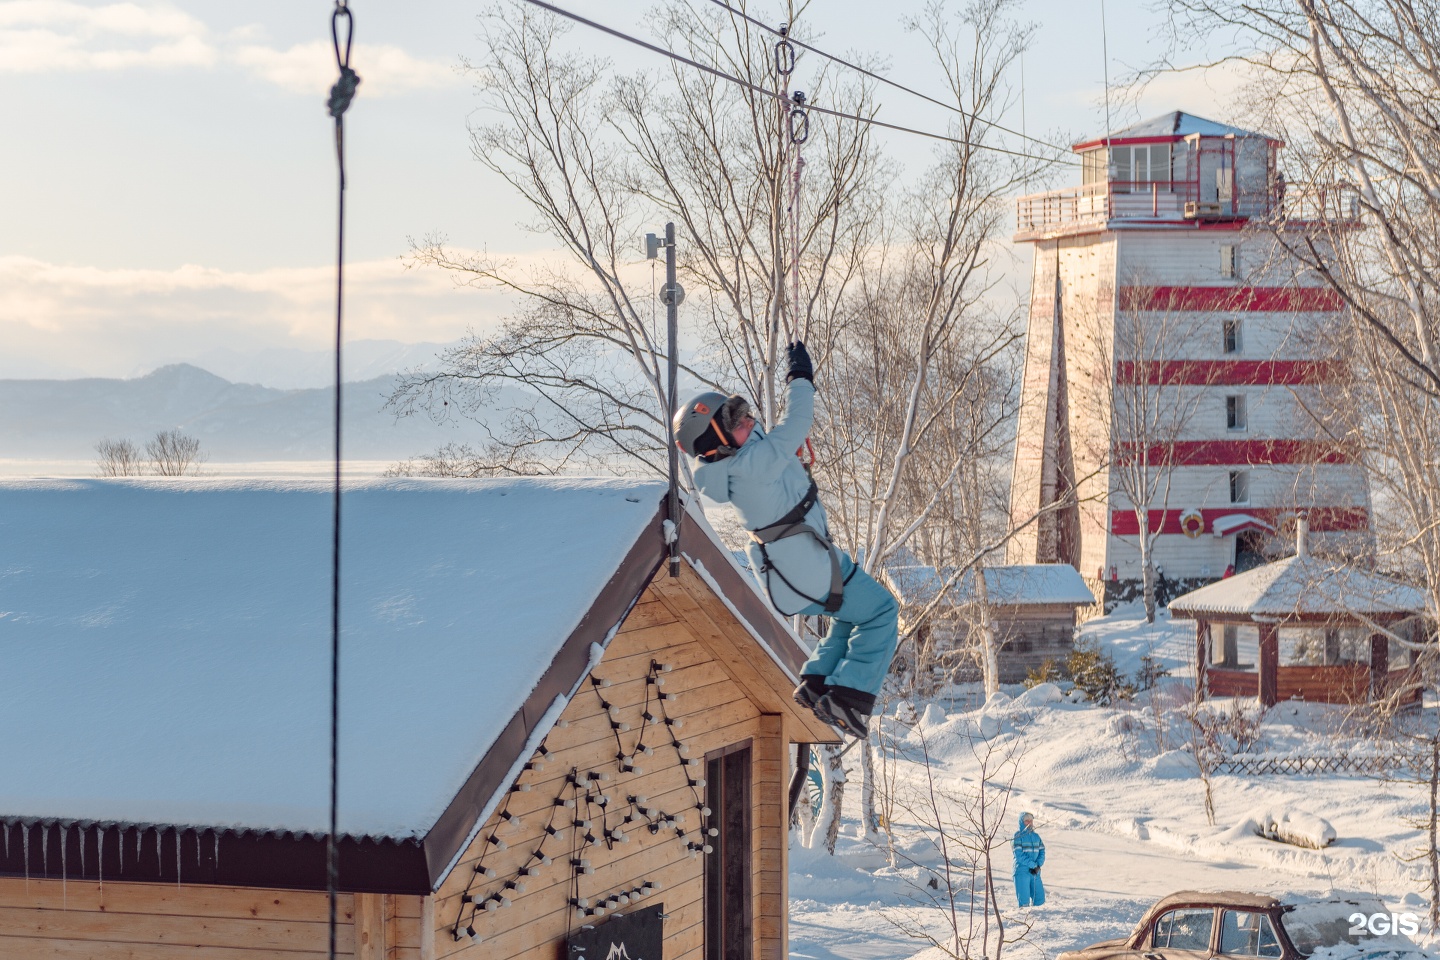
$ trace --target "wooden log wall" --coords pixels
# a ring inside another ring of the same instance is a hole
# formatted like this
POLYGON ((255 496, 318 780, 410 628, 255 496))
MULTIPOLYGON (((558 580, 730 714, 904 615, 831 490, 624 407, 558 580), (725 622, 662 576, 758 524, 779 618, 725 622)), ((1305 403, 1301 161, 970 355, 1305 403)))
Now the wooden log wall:
MULTIPOLYGON (((176 960, 200 957, 206 960, 244 960, 325 958, 328 950, 328 899, 323 892, 234 888, 214 886, 5 878, 0 879, 0 955, 10 960, 176 960)), ((425 897, 342 894, 339 900, 338 955, 361 960, 429 960, 421 951, 425 897)))
POLYGON ((592 675, 610 682, 601 689, 584 682, 547 739, 542 769, 524 771, 517 782, 529 789, 512 792, 475 838, 433 899, 436 960, 555 960, 565 937, 585 923, 602 923, 604 918, 578 918, 571 903, 577 878, 580 896, 591 902, 653 882, 661 887, 618 910, 665 905, 665 960, 700 960, 703 956, 703 854, 692 857, 686 843, 704 841, 699 830, 705 791, 688 786, 687 779, 705 777, 705 752, 749 740, 752 748, 752 878, 755 957, 783 960, 786 931, 785 790, 788 765, 783 717, 761 713, 723 665, 717 647, 730 643, 705 626, 704 617, 732 618, 717 600, 711 610, 697 610, 696 591, 683 591, 661 574, 634 608, 592 675), (590 772, 610 774, 610 781, 596 781, 592 793, 604 792, 610 800, 604 809, 580 803, 579 812, 554 803, 577 795, 567 779, 574 770, 583 783, 590 772), (684 838, 665 828, 653 834, 628 797, 645 796, 645 806, 683 817, 684 838), (589 817, 591 834, 600 840, 608 827, 621 826, 627 841, 578 848, 573 819, 589 817), (652 659, 672 666, 661 689, 676 698, 658 705, 649 677, 652 659), (643 736, 653 755, 637 757, 638 773, 621 773, 616 753, 632 753, 643 736), (481 902, 495 893, 506 897, 510 905, 477 911, 464 897, 481 902), (684 723, 679 730, 642 720, 647 709, 658 721, 660 709, 684 723), (528 861, 536 874, 522 879, 523 890, 504 887, 528 861), (614 732, 601 696, 631 729, 614 732), (574 877, 569 862, 574 857, 588 860, 593 873, 574 877), (695 765, 682 766, 669 734, 684 744, 695 765), (457 918, 481 938, 455 937, 457 918), (563 841, 546 835, 546 826, 567 827, 563 841), (552 860, 548 866, 532 862, 537 849, 552 860), (477 866, 496 871, 494 879, 476 875, 477 866), (491 842, 491 835, 504 840, 504 851, 491 842), (519 817, 518 827, 501 813, 519 817))

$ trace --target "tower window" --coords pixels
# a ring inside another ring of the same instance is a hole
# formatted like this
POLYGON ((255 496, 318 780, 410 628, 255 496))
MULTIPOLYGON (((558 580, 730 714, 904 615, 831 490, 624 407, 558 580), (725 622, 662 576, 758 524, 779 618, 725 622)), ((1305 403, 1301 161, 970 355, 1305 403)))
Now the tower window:
POLYGON ((1239 249, 1237 245, 1228 244, 1220 246, 1220 275, 1225 278, 1235 278, 1239 275, 1238 253, 1239 249))
POLYGON ((1223 352, 1229 354, 1241 352, 1242 347, 1241 324, 1240 319, 1227 319, 1222 322, 1223 338, 1223 352))
POLYGON ((1244 395, 1226 396, 1226 421, 1227 429, 1239 431, 1247 429, 1248 424, 1246 410, 1246 399, 1244 395))
POLYGON ((1238 470, 1229 472, 1230 502, 1234 504, 1248 504, 1250 499, 1250 482, 1249 471, 1238 470))

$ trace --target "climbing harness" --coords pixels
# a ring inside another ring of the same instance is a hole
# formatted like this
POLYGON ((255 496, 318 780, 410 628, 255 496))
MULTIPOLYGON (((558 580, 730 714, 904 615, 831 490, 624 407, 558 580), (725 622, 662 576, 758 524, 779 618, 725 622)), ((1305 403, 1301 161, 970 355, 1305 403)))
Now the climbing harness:
POLYGON ((335 138, 338 169, 337 264, 336 277, 334 444, 332 543, 330 764, 329 826, 326 850, 326 880, 329 910, 328 930, 329 936, 328 957, 332 960, 337 956, 338 848, 338 807, 340 604, 342 383, 342 336, 345 192, 346 185, 343 116, 350 105, 361 78, 349 67, 354 26, 347 0, 336 0, 331 22, 332 43, 340 77, 331 89, 327 107, 335 122, 335 138), (340 35, 340 23, 343 18, 345 30, 343 53, 340 35))
POLYGON ((775 574, 789 590, 811 603, 822 604, 825 614, 835 614, 843 603, 843 588, 858 569, 858 564, 851 572, 850 577, 842 577, 839 551, 825 534, 806 521, 807 515, 818 501, 818 486, 812 477, 808 490, 800 502, 778 521, 769 525, 749 531, 761 553, 762 563, 760 571, 772 604, 784 616, 796 616, 800 611, 782 612, 775 599, 770 578, 771 573, 775 574), (804 535, 812 536, 825 548, 829 556, 831 571, 829 593, 825 598, 812 597, 796 587, 771 560, 767 547, 781 540, 804 535))

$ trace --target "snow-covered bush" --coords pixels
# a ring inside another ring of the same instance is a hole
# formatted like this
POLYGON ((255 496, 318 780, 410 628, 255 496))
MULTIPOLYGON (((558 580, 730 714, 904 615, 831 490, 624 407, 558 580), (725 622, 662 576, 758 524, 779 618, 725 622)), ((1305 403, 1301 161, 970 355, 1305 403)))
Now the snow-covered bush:
POLYGON ((1323 818, 1300 810, 1288 807, 1255 809, 1222 836, 1233 839, 1248 835, 1260 836, 1270 840, 1313 849, 1322 849, 1333 843, 1338 835, 1331 824, 1323 818))
POLYGON ((1079 637, 1075 642, 1074 648, 1067 659, 1067 670, 1077 689, 1081 690, 1089 700, 1102 705, 1108 705, 1118 700, 1129 700, 1136 694, 1135 685, 1125 679, 1111 654, 1103 648, 1099 641, 1093 638, 1079 637))

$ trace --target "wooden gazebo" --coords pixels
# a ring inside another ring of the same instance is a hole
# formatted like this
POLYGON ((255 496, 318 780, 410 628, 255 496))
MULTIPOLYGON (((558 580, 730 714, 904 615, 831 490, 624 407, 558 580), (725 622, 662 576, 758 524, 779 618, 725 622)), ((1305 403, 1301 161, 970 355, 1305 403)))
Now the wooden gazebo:
POLYGON ((1337 703, 1358 703, 1394 696, 1402 703, 1418 702, 1421 694, 1413 649, 1391 641, 1385 631, 1420 640, 1420 616, 1426 608, 1422 592, 1410 586, 1356 567, 1311 556, 1306 549, 1306 523, 1302 517, 1297 526, 1297 554, 1176 597, 1168 606, 1173 617, 1196 620, 1197 667, 1196 696, 1256 696, 1266 707, 1287 699, 1337 703))

